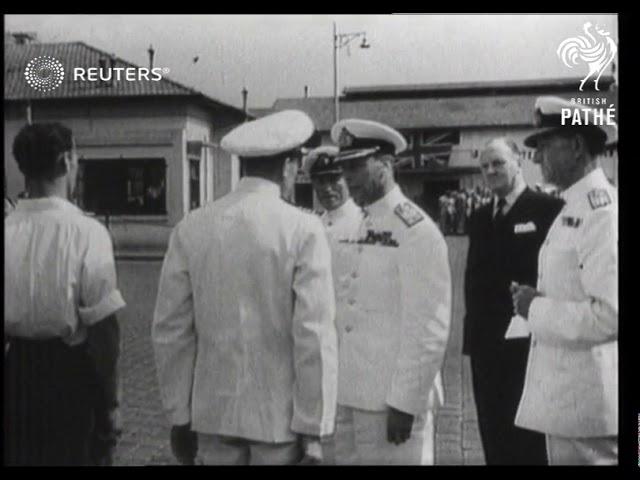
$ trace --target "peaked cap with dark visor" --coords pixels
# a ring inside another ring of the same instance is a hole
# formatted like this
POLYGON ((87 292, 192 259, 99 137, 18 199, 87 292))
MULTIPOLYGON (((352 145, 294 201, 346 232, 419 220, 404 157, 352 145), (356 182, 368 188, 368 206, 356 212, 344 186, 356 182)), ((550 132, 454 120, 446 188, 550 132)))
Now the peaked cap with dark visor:
POLYGON ((336 159, 337 163, 362 158, 377 153, 385 153, 396 155, 404 151, 407 147, 406 141, 402 135, 394 129, 381 123, 367 120, 355 119, 346 119, 338 122, 331 128, 331 138, 339 147, 339 153, 336 159))

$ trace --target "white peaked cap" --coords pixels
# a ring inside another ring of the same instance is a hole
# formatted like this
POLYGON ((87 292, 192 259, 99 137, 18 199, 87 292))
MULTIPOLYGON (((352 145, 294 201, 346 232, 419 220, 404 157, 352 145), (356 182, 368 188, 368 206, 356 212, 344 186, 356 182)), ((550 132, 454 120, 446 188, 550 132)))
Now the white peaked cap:
POLYGON ((222 138, 221 147, 229 153, 242 157, 265 157, 272 156, 301 147, 313 134, 315 130, 313 122, 309 116, 300 110, 284 110, 240 125, 222 138))
POLYGON ((603 137, 605 143, 609 144, 617 141, 617 126, 615 123, 611 125, 605 121, 603 125, 594 125, 594 114, 596 110, 601 117, 604 113, 592 107, 572 102, 563 98, 552 96, 541 96, 536 99, 534 107, 534 123, 539 129, 524 139, 525 146, 532 148, 536 147, 538 139, 551 133, 556 131, 560 131, 564 128, 573 127, 572 120, 576 114, 581 120, 581 126, 587 126, 592 128, 592 130, 603 137), (562 123, 562 113, 564 109, 565 113, 568 109, 572 115, 567 120, 566 117, 564 126, 562 123))

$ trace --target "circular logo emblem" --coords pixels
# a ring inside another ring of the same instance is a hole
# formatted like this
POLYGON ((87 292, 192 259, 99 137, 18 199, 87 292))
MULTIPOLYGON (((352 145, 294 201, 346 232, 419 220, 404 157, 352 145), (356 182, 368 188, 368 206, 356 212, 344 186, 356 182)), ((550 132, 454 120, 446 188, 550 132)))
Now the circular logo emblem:
POLYGON ((27 65, 25 69, 25 77, 28 84, 37 91, 46 92, 54 90, 60 86, 64 78, 64 69, 61 63, 56 59, 50 56, 39 56, 31 60, 27 65))

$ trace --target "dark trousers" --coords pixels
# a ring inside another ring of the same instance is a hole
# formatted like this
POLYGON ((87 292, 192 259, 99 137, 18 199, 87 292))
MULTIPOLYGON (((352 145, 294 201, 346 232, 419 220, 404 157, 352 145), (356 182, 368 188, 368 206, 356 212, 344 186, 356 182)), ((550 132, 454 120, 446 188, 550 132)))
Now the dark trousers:
POLYGON ((92 447, 97 389, 96 378, 84 347, 70 347, 59 340, 37 341, 11 338, 9 350, 5 357, 4 402, 4 465, 45 466, 93 465, 92 447))
POLYGON ((529 339, 513 339, 486 346, 482 351, 471 354, 471 364, 474 394, 477 409, 479 428, 485 454, 487 465, 547 465, 545 436, 540 433, 516 427, 514 421, 523 389, 529 346, 529 339))

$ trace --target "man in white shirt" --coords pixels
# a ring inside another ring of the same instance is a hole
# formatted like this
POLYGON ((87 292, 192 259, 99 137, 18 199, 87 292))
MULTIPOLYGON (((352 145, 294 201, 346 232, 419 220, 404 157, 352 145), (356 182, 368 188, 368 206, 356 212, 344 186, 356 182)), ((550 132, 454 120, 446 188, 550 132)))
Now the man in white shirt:
POLYGON ((5 351, 5 400, 4 405, 5 465, 109 465, 118 427, 116 423, 118 401, 117 364, 119 353, 119 327, 114 313, 126 305, 117 287, 112 244, 107 229, 71 203, 78 165, 71 130, 59 123, 37 123, 23 127, 14 141, 13 153, 26 182, 27 195, 5 219, 5 235, 4 330, 9 349, 5 351))
POLYGON ((449 331, 451 308, 451 282, 446 243, 435 223, 401 192, 393 177, 394 158, 407 147, 402 134, 385 125, 364 120, 350 119, 335 123, 331 133, 333 141, 340 145, 340 154, 337 159, 343 166, 345 178, 355 202, 364 207, 365 213, 356 238, 340 241, 348 252, 340 269, 347 273, 337 280, 337 324, 339 339, 339 379, 336 430, 332 443, 336 464, 407 464, 430 465, 434 462, 433 408, 449 331))
POLYGON ((544 433, 550 465, 612 465, 618 462, 618 220, 617 191, 607 180, 597 161, 606 144, 617 140, 617 126, 604 121, 594 125, 595 111, 556 97, 538 97, 535 105, 537 125, 542 128, 524 140, 526 146, 537 149, 534 161, 540 165, 545 180, 559 188, 566 203, 551 227, 540 251, 537 286, 516 285, 512 288, 514 311, 526 319, 532 338, 524 388, 515 422, 518 426, 544 433), (580 125, 571 125, 574 118, 580 119, 580 125))
POLYGON ((152 333, 162 397, 172 423, 172 448, 180 463, 229 464, 288 464, 321 460, 320 439, 333 433, 337 390, 337 341, 334 321, 335 305, 329 245, 320 219, 285 202, 280 195, 291 187, 282 181, 294 178, 302 147, 314 134, 313 123, 304 112, 288 110, 242 124, 222 139, 221 148, 240 158, 245 175, 234 192, 187 215, 173 230, 161 274, 152 333))

